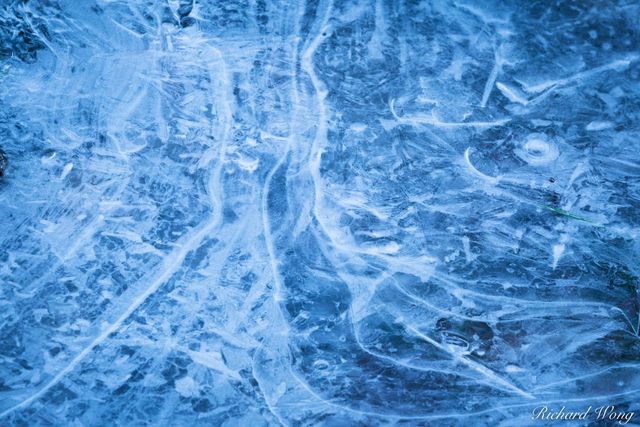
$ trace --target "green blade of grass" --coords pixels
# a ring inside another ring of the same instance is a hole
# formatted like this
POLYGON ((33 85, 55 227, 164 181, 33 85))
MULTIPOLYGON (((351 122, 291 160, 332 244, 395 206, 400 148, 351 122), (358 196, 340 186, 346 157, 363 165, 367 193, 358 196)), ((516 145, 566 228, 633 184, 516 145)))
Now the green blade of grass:
POLYGON ((581 221, 597 226, 601 227, 602 225, 595 222, 587 218, 576 215, 564 210, 545 205, 540 205, 540 207, 562 216, 573 219, 581 221))

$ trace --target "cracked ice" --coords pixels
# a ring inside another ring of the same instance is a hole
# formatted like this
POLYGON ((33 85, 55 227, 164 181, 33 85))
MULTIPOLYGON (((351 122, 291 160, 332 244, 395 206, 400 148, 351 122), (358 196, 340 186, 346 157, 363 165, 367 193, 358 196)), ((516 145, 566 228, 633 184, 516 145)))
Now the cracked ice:
POLYGON ((8 0, 0 8, 0 146, 8 160, 0 185, 0 425, 117 425, 332 426, 529 425, 533 410, 544 405, 575 411, 612 404, 619 411, 640 410, 640 304, 639 283, 640 177, 640 4, 635 1, 558 2, 540 1, 386 1, 8 0))

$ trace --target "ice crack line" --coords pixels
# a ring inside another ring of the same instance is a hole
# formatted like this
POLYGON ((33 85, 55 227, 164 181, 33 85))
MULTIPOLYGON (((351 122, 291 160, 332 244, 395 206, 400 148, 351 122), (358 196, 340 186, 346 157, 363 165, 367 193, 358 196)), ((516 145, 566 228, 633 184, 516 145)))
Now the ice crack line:
POLYGON ((314 204, 312 209, 314 216, 325 233, 331 239, 332 234, 328 230, 319 214, 322 198, 321 192, 322 180, 320 173, 320 166, 323 149, 322 144, 327 142, 327 109, 324 101, 328 93, 323 84, 318 77, 313 66, 313 55, 322 42, 326 34, 330 33, 329 22, 333 7, 333 2, 330 2, 324 15, 317 34, 303 54, 301 63, 302 68, 311 80, 318 102, 318 128, 315 135, 309 158, 309 168, 314 184, 314 204))

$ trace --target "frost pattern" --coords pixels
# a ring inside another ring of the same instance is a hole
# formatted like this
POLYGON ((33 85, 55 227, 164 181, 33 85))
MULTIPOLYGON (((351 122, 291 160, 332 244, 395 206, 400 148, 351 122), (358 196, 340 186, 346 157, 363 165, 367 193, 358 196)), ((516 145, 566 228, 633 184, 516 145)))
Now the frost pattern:
POLYGON ((0 190, 0 425, 222 425, 227 426, 528 425, 532 408, 545 404, 576 409, 614 403, 619 410, 635 410, 640 396, 640 296, 638 292, 640 209, 640 58, 639 3, 621 1, 565 2, 245 1, 156 0, 32 1, 9 1, 0 8, 0 145, 9 160, 0 190))

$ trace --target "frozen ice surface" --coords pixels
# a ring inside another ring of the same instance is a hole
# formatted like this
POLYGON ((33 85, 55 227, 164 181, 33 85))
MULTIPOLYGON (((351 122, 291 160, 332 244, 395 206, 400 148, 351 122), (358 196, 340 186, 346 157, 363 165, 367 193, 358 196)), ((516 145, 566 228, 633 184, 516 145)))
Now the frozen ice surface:
POLYGON ((621 411, 640 411, 640 242, 640 3, 636 1, 404 1, 4 0, 0 6, 0 146, 10 159, 0 186, 0 426, 219 426, 546 425, 531 419, 531 410, 542 405, 576 411, 608 404, 621 411))

